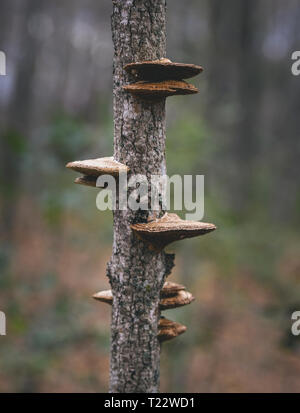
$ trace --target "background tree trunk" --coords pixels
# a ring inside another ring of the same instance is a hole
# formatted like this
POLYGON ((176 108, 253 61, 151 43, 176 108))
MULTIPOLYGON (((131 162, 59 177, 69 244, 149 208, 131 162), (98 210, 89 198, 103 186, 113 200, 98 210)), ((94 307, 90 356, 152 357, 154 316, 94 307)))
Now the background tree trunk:
MULTIPOLYGON (((114 298, 112 309, 111 342, 110 392, 157 392, 159 384, 159 365, 160 347, 157 337, 157 327, 160 314, 158 307, 160 293, 165 277, 173 265, 173 255, 150 251, 144 243, 136 239, 130 228, 131 223, 144 222, 153 211, 134 211, 128 210, 114 212, 114 231, 113 254, 108 266, 108 274, 114 298)), ((166 170, 165 161, 165 99, 155 102, 144 102, 133 97, 121 89, 123 85, 133 80, 124 70, 125 64, 136 61, 160 59, 166 56, 166 0, 113 0, 112 29, 114 48, 114 158, 127 165, 133 174, 144 174, 149 179, 151 174, 164 174, 166 170)))

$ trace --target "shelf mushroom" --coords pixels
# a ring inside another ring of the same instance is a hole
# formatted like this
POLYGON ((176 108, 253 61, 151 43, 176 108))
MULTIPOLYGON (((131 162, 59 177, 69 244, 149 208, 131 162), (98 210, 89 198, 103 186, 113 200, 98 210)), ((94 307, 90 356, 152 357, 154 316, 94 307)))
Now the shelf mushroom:
POLYGON ((149 61, 145 61, 133 63, 129 63, 124 67, 126 71, 140 80, 157 81, 172 79, 176 80, 180 80, 190 78, 195 76, 202 72, 203 68, 200 66, 192 64, 178 63, 173 62, 170 60, 165 58, 159 60, 149 61))
POLYGON ((124 68, 127 72, 136 78, 137 82, 122 86, 123 89, 136 96, 146 99, 159 99, 174 95, 181 95, 194 94, 198 92, 198 90, 195 86, 181 80, 195 76, 203 71, 203 67, 192 64, 176 63, 165 58, 159 60, 136 62, 127 64, 124 68))
POLYGON ((66 167, 75 171, 84 174, 80 177, 75 179, 74 183, 89 186, 96 187, 97 179, 100 175, 111 175, 117 177, 122 173, 126 173, 130 170, 127 166, 117 161, 112 157, 105 157, 101 158, 92 159, 69 162, 66 167))
POLYGON ((179 95, 190 95, 198 92, 198 90, 195 86, 181 80, 164 80, 160 82, 146 82, 142 80, 142 81, 123 86, 123 88, 134 95, 139 96, 150 99, 157 98, 164 98, 168 96, 179 95))
POLYGON ((181 219, 177 214, 171 213, 165 213, 162 218, 149 221, 146 223, 140 223, 132 224, 131 227, 138 238, 149 244, 150 249, 160 251, 169 244, 175 241, 182 240, 182 239, 195 237, 200 235, 204 235, 216 229, 214 224, 195 221, 186 221, 181 219))
POLYGON ((179 284, 172 282, 169 281, 165 282, 161 291, 161 295, 160 293, 161 298, 168 297, 176 295, 179 291, 186 290, 186 287, 180 284, 179 284))
POLYGON ((156 98, 163 98, 174 95, 182 95, 193 94, 198 93, 198 89, 194 86, 182 80, 162 80, 164 81, 154 82, 139 81, 135 83, 123 86, 123 89, 129 92, 134 95, 142 97, 151 99, 156 98))
POLYGON ((172 296, 163 298, 161 298, 159 306, 161 310, 165 310, 179 307, 187 305, 194 301, 195 299, 191 293, 187 291, 183 291, 181 290, 172 296))
POLYGON ((112 291, 110 290, 103 290, 105 291, 101 291, 96 293, 91 297, 99 301, 106 303, 110 305, 112 305, 113 299, 112 291))
POLYGON ((158 324, 158 340, 161 342, 167 341, 177 337, 178 336, 182 334, 186 331, 187 327, 177 322, 172 321, 167 319, 168 318, 161 317, 158 324))

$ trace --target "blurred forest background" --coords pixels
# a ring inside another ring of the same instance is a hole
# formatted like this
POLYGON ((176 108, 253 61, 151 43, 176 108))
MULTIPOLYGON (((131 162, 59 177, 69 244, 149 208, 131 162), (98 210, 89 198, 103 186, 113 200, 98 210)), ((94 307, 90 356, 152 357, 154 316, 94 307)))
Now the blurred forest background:
MULTIPOLYGON (((167 156, 168 174, 205 174, 205 221, 215 223, 219 230, 208 236, 172 245, 169 249, 176 252, 176 266, 169 280, 183 282, 197 299, 191 306, 164 314, 172 320, 182 322, 189 328, 186 334, 163 346, 161 361, 161 390, 175 392, 293 392, 300 391, 300 338, 291 335, 291 313, 300 308, 299 172, 300 78, 291 74, 291 53, 300 49, 300 0, 200 0, 173 0, 168 2, 168 58, 176 61, 204 65, 204 73, 192 80, 201 92, 189 98, 174 97, 167 100, 167 156)), ((111 0, 0 0, 0 49, 7 55, 7 76, 0 76, 0 197, 1 219, 0 278, 0 309, 7 315, 7 336, 0 337, 0 392, 103 392, 108 390, 110 307, 91 300, 92 293, 110 287, 104 270, 111 253, 112 231, 112 214, 96 210, 97 190, 72 184, 76 175, 65 169, 67 161, 112 155, 113 139, 112 108, 112 62, 113 50, 110 25, 111 0)))

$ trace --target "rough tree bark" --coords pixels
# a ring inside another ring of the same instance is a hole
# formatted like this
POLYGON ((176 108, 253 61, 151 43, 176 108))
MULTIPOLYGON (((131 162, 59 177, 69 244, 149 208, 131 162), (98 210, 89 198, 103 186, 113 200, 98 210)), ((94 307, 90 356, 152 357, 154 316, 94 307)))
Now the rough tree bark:
MULTIPOLYGON (((110 392, 157 392, 159 388, 159 369, 160 345, 157 339, 158 321, 160 316, 158 307, 160 291, 166 277, 173 265, 173 255, 150 251, 147 246, 133 235, 130 224, 138 222, 145 222, 149 214, 155 214, 154 211, 116 211, 114 213, 114 236, 112 257, 106 268, 114 297, 112 309, 111 336, 110 392)), ((122 89, 122 85, 126 84, 133 80, 124 70, 125 65, 132 62, 164 58, 166 53, 166 0, 113 0, 112 27, 114 50, 113 96, 114 120, 114 156, 116 160, 128 166, 132 174, 144 174, 149 179, 151 174, 163 175, 166 171, 165 154, 165 100, 146 102, 133 97, 122 89)))

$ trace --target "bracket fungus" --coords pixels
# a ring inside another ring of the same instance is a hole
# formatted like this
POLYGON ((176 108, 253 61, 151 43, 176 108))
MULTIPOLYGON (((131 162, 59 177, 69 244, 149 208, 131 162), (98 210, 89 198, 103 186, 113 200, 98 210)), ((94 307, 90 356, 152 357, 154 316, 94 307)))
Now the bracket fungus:
POLYGON ((160 293, 161 298, 169 297, 172 296, 176 295, 178 292, 186 289, 186 287, 180 284, 168 281, 166 282, 165 282, 161 291, 161 295, 160 293))
POLYGON ((124 67, 126 71, 140 80, 157 81, 172 79, 176 80, 180 80, 193 77, 197 75, 203 71, 203 67, 192 64, 176 63, 168 59, 164 58, 159 60, 137 62, 128 64, 124 67))
POLYGON ((108 304, 112 305, 113 299, 112 291, 110 290, 105 290, 94 294, 92 297, 97 300, 108 304))
POLYGON ((117 161, 112 157, 105 157, 101 158, 92 159, 77 161, 69 162, 66 167, 75 171, 83 174, 84 175, 74 180, 75 184, 80 184, 88 186, 96 187, 97 178, 101 175, 111 175, 117 177, 122 173, 128 172, 129 168, 125 165, 117 161))
POLYGON ((171 213, 165 213, 162 218, 149 221, 146 223, 140 223, 132 224, 131 227, 134 232, 140 239, 149 244, 150 249, 160 251, 169 244, 175 241, 181 240, 186 238, 190 238, 206 234, 216 229, 214 224, 195 221, 186 221, 181 219, 177 214, 171 213))
POLYGON ((163 310, 171 309, 187 305, 194 301, 195 299, 190 292, 180 290, 173 296, 169 297, 161 298, 160 303, 160 309, 163 310))
POLYGON ((174 95, 181 95, 194 94, 198 92, 198 89, 193 85, 181 80, 163 80, 165 81, 153 82, 139 81, 135 83, 123 86, 123 89, 129 92, 134 95, 142 97, 148 99, 163 98, 174 95))
MULTIPOLYGON (((164 310, 171 309, 179 307, 190 304, 195 299, 190 292, 184 291, 185 287, 182 288, 182 289, 176 292, 171 296, 161 297, 159 306, 160 310, 164 310)), ((113 299, 112 290, 105 290, 94 294, 92 297, 97 300, 108 304, 112 306, 113 299)), ((162 291, 169 289, 164 286, 162 291)))
MULTIPOLYGON (((69 162, 66 167, 75 171, 83 174, 82 176, 75 179, 74 182, 77 184, 93 187, 97 187, 97 178, 101 175, 111 175, 117 178, 121 173, 128 172, 129 168, 125 165, 121 163, 114 160, 113 157, 105 157, 103 158, 99 158, 79 161, 69 162)), ((99 186, 99 188, 103 188, 106 186, 99 186)))
POLYGON ((182 334, 186 331, 187 327, 177 322, 172 321, 167 319, 168 318, 161 317, 158 324, 158 340, 161 342, 173 339, 182 334))

